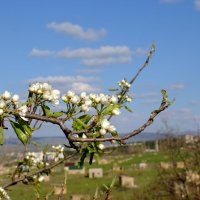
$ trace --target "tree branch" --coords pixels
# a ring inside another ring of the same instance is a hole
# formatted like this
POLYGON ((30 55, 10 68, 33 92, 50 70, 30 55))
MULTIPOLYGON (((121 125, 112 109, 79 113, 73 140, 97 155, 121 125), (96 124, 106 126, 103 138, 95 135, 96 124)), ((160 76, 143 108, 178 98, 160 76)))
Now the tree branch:
POLYGON ((69 159, 77 154, 77 152, 76 152, 71 155, 49 166, 46 166, 46 167, 36 171, 37 172, 34 172, 30 174, 25 175, 10 182, 6 184, 1 188, 6 189, 14 185, 15 185, 20 182, 25 181, 23 180, 28 179, 43 172, 51 169, 54 168, 62 163, 66 160, 69 159))

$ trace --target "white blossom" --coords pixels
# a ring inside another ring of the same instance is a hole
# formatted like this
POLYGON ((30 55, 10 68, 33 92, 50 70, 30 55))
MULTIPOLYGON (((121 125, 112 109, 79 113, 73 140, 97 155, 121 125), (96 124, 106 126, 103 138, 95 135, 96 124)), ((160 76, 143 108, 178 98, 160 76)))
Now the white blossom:
POLYGON ((108 129, 110 125, 110 123, 107 119, 103 119, 101 123, 101 127, 104 129, 108 129))
POLYGON ((85 99, 87 97, 86 92, 82 92, 80 95, 81 99, 85 99))
POLYGON ((15 94, 14 96, 13 94, 12 100, 15 104, 16 103, 19 101, 19 95, 15 94))
POLYGON ((11 98, 11 94, 7 91, 5 91, 2 95, 3 99, 5 100, 9 100, 11 98))
POLYGON ((6 103, 3 101, 1 101, 0 104, 0 109, 3 109, 5 107, 6 103))
POLYGON ((72 91, 70 89, 67 93, 67 95, 70 99, 71 98, 76 94, 72 91))
POLYGON ((0 115, 3 115, 4 112, 3 109, 0 109, 0 115))
POLYGON ((112 114, 115 115, 119 115, 120 113, 120 112, 119 108, 116 108, 112 110, 112 114))
POLYGON ((89 107, 87 105, 83 104, 82 106, 81 104, 81 111, 85 112, 89 111, 89 107))
POLYGON ((102 150, 105 148, 104 144, 100 143, 98 146, 99 149, 102 150))
POLYGON ((116 128, 112 125, 111 124, 108 128, 108 131, 112 133, 116 131, 116 128))
POLYGON ((117 104, 116 103, 118 102, 118 98, 116 96, 112 96, 110 99, 111 103, 117 104))
POLYGON ((17 110, 20 116, 23 120, 28 121, 27 117, 26 119, 25 116, 28 111, 28 107, 25 105, 22 106, 17 109, 17 110))
POLYGON ((76 95, 72 97, 71 100, 72 103, 75 104, 79 103, 80 99, 77 95, 76 95))
POLYGON ((99 132, 101 135, 105 135, 107 131, 106 130, 102 128, 102 130, 101 128, 99 132))
POLYGON ((44 180, 44 176, 39 176, 38 178, 38 182, 43 182, 44 180))

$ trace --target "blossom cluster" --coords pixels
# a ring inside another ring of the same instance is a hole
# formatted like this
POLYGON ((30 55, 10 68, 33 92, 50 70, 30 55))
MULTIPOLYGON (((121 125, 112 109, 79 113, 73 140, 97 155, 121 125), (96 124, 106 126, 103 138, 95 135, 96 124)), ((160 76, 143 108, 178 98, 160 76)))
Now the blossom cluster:
POLYGON ((59 160, 63 159, 64 157, 64 153, 63 155, 64 149, 65 148, 61 145, 57 145, 59 146, 52 146, 52 148, 55 153, 55 157, 54 161, 57 162, 59 160))
MULTIPOLYGON (((34 152, 28 152, 26 155, 25 159, 26 163, 27 163, 31 166, 40 166, 40 167, 44 166, 44 163, 41 158, 37 156, 34 152)), ((49 164, 47 163, 46 163, 47 165, 49 164)))
POLYGON ((0 200, 10 200, 10 198, 5 190, 1 187, 0 188, 0 200))
POLYGON ((14 103, 15 107, 18 107, 19 101, 19 95, 15 94, 12 96, 11 97, 11 93, 7 91, 6 91, 1 95, 0 96, 0 116, 4 114, 4 112, 7 108, 9 105, 13 105, 14 103))
POLYGON ((116 132, 116 127, 115 129, 114 125, 111 125, 110 121, 106 120, 108 119, 103 119, 101 122, 101 127, 100 131, 99 131, 101 135, 105 135, 108 131, 109 132, 111 133, 116 132))
MULTIPOLYGON (((87 95, 86 92, 83 92, 79 95, 75 94, 75 92, 71 91, 66 92, 68 93, 62 96, 62 100, 66 103, 71 103, 72 105, 76 105, 80 107, 81 111, 85 112, 89 111, 91 107, 95 107, 100 104, 100 105, 104 106, 112 104, 117 104, 118 100, 117 96, 111 95, 113 96, 106 95, 102 93, 98 94, 90 93, 92 94, 87 95)), ((118 110, 114 110, 116 111, 113 111, 113 114, 119 114, 118 110)))
POLYGON ((38 83, 32 84, 29 86, 29 92, 33 93, 37 95, 41 95, 41 97, 45 100, 50 101, 52 104, 57 105, 59 104, 60 92, 59 90, 55 89, 53 89, 51 85, 47 83, 42 83, 36 82, 38 83))
POLYGON ((131 86, 131 84, 127 82, 127 81, 123 79, 122 81, 118 82, 118 84, 122 89, 126 88, 130 88, 131 86))

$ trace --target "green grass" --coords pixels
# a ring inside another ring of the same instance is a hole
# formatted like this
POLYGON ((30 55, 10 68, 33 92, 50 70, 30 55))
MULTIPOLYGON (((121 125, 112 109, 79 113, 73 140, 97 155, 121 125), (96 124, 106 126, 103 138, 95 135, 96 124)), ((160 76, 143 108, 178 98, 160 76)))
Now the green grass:
MULTIPOLYGON (((156 177, 158 172, 157 168, 158 164, 162 161, 168 162, 169 158, 163 153, 145 153, 137 155, 124 155, 119 158, 117 156, 111 159, 114 160, 110 163, 105 165, 98 165, 96 161, 92 166, 86 163, 85 166, 87 172, 88 168, 102 167, 104 171, 104 178, 89 179, 88 177, 75 175, 67 175, 67 195, 63 195, 63 199, 70 199, 70 194, 81 194, 94 195, 97 188, 101 188, 103 184, 110 185, 114 177, 116 177, 116 183, 113 189, 112 194, 115 200, 128 200, 134 199, 134 195, 136 190, 143 191, 152 183, 153 183, 156 177), (126 189, 118 187, 118 178, 120 174, 125 174, 134 177, 134 183, 140 187, 137 189, 126 189), (140 162, 144 162, 148 163, 149 169, 141 170, 136 167, 140 162), (116 163, 124 169, 120 172, 112 172, 112 166, 116 163)), ((8 192, 12 199, 17 200, 35 200, 36 198, 33 186, 27 186, 21 183, 11 188, 11 191, 8 192)), ((64 181, 64 175, 63 166, 58 166, 60 172, 55 172, 51 177, 49 182, 41 184, 41 197, 48 193, 52 191, 54 184, 62 184, 64 181)), ((48 199, 50 200, 56 199, 54 196, 48 199)), ((7 177, 3 176, 0 179, 4 179, 7 177)))

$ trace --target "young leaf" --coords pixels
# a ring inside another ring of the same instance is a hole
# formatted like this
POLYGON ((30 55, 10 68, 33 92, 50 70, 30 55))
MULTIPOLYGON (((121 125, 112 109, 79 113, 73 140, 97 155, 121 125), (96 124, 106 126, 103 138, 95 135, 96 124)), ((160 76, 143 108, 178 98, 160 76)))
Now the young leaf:
POLYGON ((63 114, 63 112, 55 112, 50 116, 56 118, 57 118, 62 116, 63 114))
POLYGON ((23 126, 10 120, 10 123, 18 138, 25 146, 28 142, 28 135, 25 134, 25 130, 24 130, 23 126))
POLYGON ((112 114, 112 112, 115 108, 119 108, 122 106, 120 105, 108 105, 107 107, 102 114, 102 115, 106 116, 104 115, 108 115, 112 114))
POLYGON ((112 92, 112 91, 115 92, 113 91, 118 91, 118 89, 112 88, 108 90, 112 92))
POLYGON ((124 108, 129 112, 133 112, 130 107, 129 107, 125 105, 124 104, 124 108))
POLYGON ((3 145, 4 137, 4 131, 3 127, 0 127, 0 145, 3 145))
POLYGON ((30 137, 32 137, 32 130, 29 126, 27 122, 21 119, 19 119, 18 122, 21 126, 22 125, 23 128, 25 132, 24 133, 30 137))
POLYGON ((78 118, 74 119, 73 124, 72 122, 72 126, 73 130, 77 131, 82 130, 88 128, 88 125, 87 125, 91 118, 91 116, 89 115, 83 115, 78 118))
POLYGON ((43 104, 42 107, 43 111, 45 115, 45 116, 50 117, 54 114, 51 112, 49 107, 43 104))
POLYGON ((87 156, 89 153, 88 149, 87 148, 83 150, 80 160, 78 163, 78 166, 81 167, 84 165, 84 161, 87 156))

